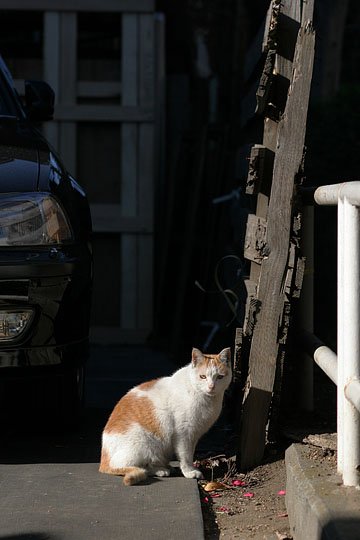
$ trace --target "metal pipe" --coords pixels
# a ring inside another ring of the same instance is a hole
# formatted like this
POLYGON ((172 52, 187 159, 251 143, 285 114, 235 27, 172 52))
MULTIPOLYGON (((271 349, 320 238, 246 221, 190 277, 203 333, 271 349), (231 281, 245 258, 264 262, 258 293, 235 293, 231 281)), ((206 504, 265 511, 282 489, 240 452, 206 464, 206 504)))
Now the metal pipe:
MULTIPOLYGON (((338 240, 345 246, 343 252, 343 299, 344 305, 341 311, 342 320, 338 321, 339 326, 343 328, 344 357, 338 359, 343 365, 344 384, 342 390, 345 397, 345 387, 351 380, 360 378, 360 249, 359 245, 360 233, 360 215, 359 208, 353 205, 346 195, 343 200, 344 212, 343 237, 338 240)), ((359 413, 352 403, 345 399, 343 404, 344 408, 343 415, 344 426, 343 457, 343 481, 345 486, 360 486, 360 475, 358 469, 360 462, 360 417, 359 413)), ((360 183, 358 183, 358 197, 360 193, 360 183)))
MULTIPOLYGON (((337 409, 338 419, 338 470, 342 473, 344 485, 360 487, 360 208, 360 182, 345 183, 321 187, 316 190, 314 197, 317 203, 323 205, 338 205, 338 370, 337 374, 338 404, 337 409)), ((321 355, 320 349, 315 352, 321 355)))
POLYGON ((345 245, 343 241, 344 237, 344 205, 342 200, 338 200, 338 229, 337 233, 338 239, 337 268, 337 352, 338 356, 337 393, 337 471, 342 474, 343 468, 343 460, 344 452, 343 448, 344 434, 344 395, 343 391, 344 385, 343 367, 344 349, 344 342, 343 331, 344 327, 342 322, 344 319, 343 311, 344 305, 344 286, 343 271, 344 253, 345 245))
POLYGON ((360 181, 356 181, 352 182, 348 182, 336 184, 332 185, 322 186, 316 189, 314 196, 316 202, 320 205, 337 205, 339 200, 346 198, 348 202, 355 206, 360 204, 360 181))
POLYGON ((345 395, 347 399, 348 399, 357 410, 360 414, 360 380, 358 379, 353 379, 346 385, 345 390, 345 395))
POLYGON ((314 353, 314 360, 330 379, 337 385, 338 374, 337 369, 338 368, 337 355, 328 347, 323 345, 316 349, 314 353))

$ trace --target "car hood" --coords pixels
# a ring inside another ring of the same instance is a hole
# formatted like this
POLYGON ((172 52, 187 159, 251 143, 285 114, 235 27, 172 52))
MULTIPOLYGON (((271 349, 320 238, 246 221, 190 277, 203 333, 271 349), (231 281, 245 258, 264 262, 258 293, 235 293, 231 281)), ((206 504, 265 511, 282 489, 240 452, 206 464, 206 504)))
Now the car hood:
POLYGON ((20 125, 11 117, 6 118, 2 117, 0 120, 0 192, 31 192, 37 190, 39 177, 39 147, 41 144, 41 139, 35 132, 26 127, 20 125))

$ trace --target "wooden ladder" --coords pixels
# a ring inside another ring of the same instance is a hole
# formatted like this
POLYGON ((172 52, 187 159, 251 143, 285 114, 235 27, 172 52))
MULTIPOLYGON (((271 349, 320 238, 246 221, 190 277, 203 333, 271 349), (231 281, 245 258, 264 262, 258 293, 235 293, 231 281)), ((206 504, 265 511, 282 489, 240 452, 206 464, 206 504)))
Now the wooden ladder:
POLYGON ((238 465, 243 470, 256 466, 263 457, 269 413, 273 397, 276 372, 282 368, 291 312, 292 298, 299 297, 304 269, 304 260, 300 252, 301 213, 297 204, 297 188, 301 181, 307 114, 313 66, 315 36, 312 24, 314 0, 273 0, 269 9, 263 46, 266 59, 257 94, 257 113, 264 115, 263 143, 252 146, 246 192, 257 198, 256 213, 249 215, 245 241, 244 255, 251 263, 250 277, 246 282, 247 294, 246 312, 243 327, 236 332, 236 350, 235 371, 247 369, 247 376, 243 398, 239 440, 238 465))

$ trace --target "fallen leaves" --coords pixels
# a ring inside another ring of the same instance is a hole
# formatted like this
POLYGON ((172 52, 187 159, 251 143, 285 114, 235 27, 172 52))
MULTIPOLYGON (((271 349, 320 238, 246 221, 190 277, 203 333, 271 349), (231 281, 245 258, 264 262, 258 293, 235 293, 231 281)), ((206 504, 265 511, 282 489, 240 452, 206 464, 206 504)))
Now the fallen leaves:
POLYGON ((232 513, 231 509, 229 509, 229 508, 225 506, 222 506, 218 508, 216 512, 219 513, 233 514, 232 513))
POLYGON ((272 533, 274 538, 277 533, 277 540, 286 540, 291 539, 285 502, 286 491, 285 486, 286 478, 284 474, 284 464, 272 461, 246 473, 234 470, 230 476, 228 465, 222 456, 217 456, 202 461, 200 466, 207 479, 200 482, 201 492, 201 498, 204 515, 208 513, 217 524, 218 528, 226 530, 227 537, 238 537, 238 532, 244 534, 244 538, 248 538, 249 531, 267 532, 272 533))
POLYGON ((204 486, 204 490, 207 492, 221 490, 228 489, 228 486, 221 482, 211 481, 213 482, 209 482, 204 486))
POLYGON ((279 531, 276 531, 276 536, 278 539, 279 540, 292 540, 292 536, 288 535, 287 533, 283 533, 279 531))
POLYGON ((232 481, 232 485, 236 487, 241 486, 245 486, 246 484, 246 482, 238 479, 236 479, 232 481))

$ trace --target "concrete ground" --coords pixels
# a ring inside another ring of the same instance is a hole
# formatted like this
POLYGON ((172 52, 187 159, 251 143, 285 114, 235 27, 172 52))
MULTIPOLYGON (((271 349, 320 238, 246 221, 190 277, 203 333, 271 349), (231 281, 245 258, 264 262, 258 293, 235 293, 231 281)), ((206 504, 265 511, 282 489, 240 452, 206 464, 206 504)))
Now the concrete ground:
POLYGON ((93 346, 86 381, 86 407, 84 419, 79 429, 72 433, 59 433, 54 426, 46 426, 34 433, 25 425, 14 425, 2 439, 0 451, 0 540, 104 540, 135 539, 200 540, 204 538, 202 517, 197 482, 178 476, 161 479, 151 479, 144 485, 125 487, 120 478, 98 473, 101 431, 112 407, 126 390, 141 381, 173 372, 176 368, 166 355, 142 348, 93 346))
POLYGON ((287 449, 285 458, 287 478, 286 502, 292 534, 295 540, 360 540, 360 490, 343 486, 341 478, 337 473, 335 463, 325 459, 314 458, 311 449, 305 444, 294 444, 287 449))

